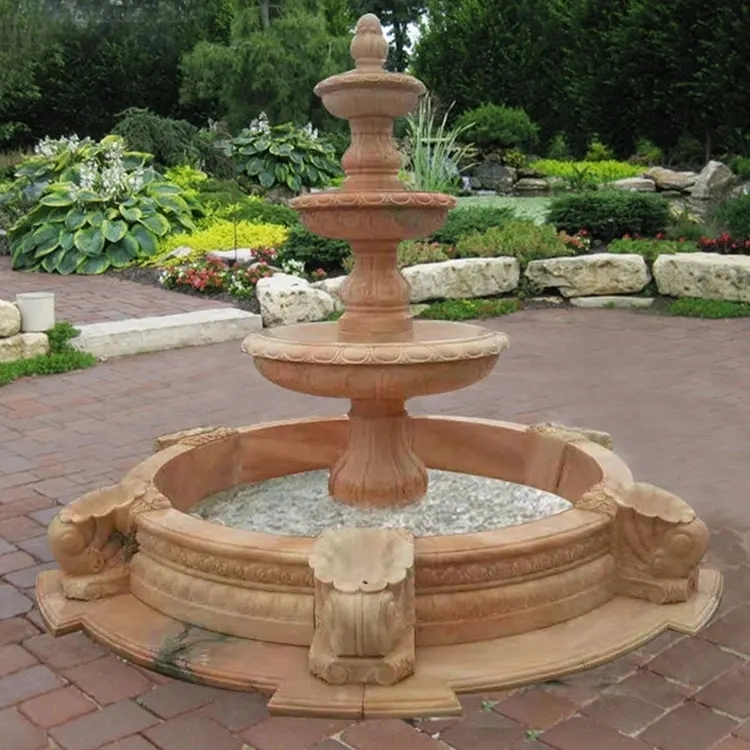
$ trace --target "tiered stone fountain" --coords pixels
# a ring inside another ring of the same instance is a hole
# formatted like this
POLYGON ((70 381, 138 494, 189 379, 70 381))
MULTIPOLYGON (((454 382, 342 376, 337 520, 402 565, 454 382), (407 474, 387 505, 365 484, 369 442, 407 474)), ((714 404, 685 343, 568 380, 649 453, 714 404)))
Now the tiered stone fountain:
POLYGON ((303 221, 314 233, 350 241, 357 262, 341 293, 347 311, 339 321, 271 329, 249 337, 242 345, 266 379, 307 394, 350 399, 349 417, 287 421, 242 428, 201 428, 159 438, 155 453, 118 483, 81 497, 61 511, 48 533, 60 570, 41 573, 37 586, 41 612, 54 634, 83 629, 125 657, 162 672, 213 685, 272 693, 270 709, 279 713, 357 717, 436 715, 460 712, 455 692, 506 688, 600 664, 634 648, 669 627, 693 634, 711 617, 721 593, 721 576, 700 568, 709 533, 686 503, 661 489, 636 483, 603 434, 553 425, 526 426, 491 420, 408 416, 404 403, 414 396, 441 393, 471 385, 487 375, 508 343, 506 336, 468 324, 413 321, 409 312, 409 288, 396 266, 398 242, 427 235, 439 227, 455 200, 449 196, 407 191, 397 177, 401 161, 391 139, 393 120, 414 110, 425 88, 412 77, 383 71, 387 45, 376 17, 361 18, 351 49, 357 69, 324 81, 315 89, 330 112, 351 122, 352 143, 343 160, 347 177, 341 191, 304 196, 294 201, 303 221), (321 491, 320 472, 328 472, 328 491, 321 491))

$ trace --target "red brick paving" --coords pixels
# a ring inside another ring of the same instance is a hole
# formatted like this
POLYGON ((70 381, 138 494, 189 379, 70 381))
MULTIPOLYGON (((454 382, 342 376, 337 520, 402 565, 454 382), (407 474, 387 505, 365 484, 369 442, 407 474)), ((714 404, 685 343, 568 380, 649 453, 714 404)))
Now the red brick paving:
POLYGON ((0 255, 0 299, 14 301, 16 293, 42 291, 54 293, 57 320, 66 320, 76 324, 83 324, 166 315, 227 306, 213 301, 119 279, 110 275, 98 276, 61 276, 49 274, 14 272, 10 268, 10 258, 0 255))
MULTIPOLYGON (((80 633, 54 639, 47 635, 29 596, 37 572, 48 567, 49 551, 40 532, 61 505, 90 489, 119 480, 125 470, 148 454, 157 435, 202 424, 246 424, 269 419, 343 412, 344 405, 284 392, 264 382, 235 343, 109 361, 89 371, 14 383, 0 390, 0 744, 10 750, 192 750, 350 750, 484 750, 750 750, 750 727, 747 683, 750 664, 750 510, 747 505, 750 470, 746 449, 750 416, 750 321, 698 321, 635 315, 623 311, 528 311, 487 325, 508 330, 513 344, 489 379, 467 391, 413 402, 413 410, 528 421, 551 420, 606 429, 639 478, 667 487, 691 502, 713 530, 709 562, 725 571, 726 592, 719 618, 696 639, 668 633, 618 662, 523 691, 461 697, 466 714, 459 720, 354 723, 269 718, 262 696, 221 691, 179 683, 124 664, 80 633)), ((80 305, 101 318, 128 311, 91 293, 80 305)), ((179 311, 150 309, 141 299, 140 314, 179 311)), ((127 282, 95 279, 123 290, 127 282)), ((0 268, 0 298, 8 275, 0 268)), ((175 295, 177 305, 197 302, 175 295)))

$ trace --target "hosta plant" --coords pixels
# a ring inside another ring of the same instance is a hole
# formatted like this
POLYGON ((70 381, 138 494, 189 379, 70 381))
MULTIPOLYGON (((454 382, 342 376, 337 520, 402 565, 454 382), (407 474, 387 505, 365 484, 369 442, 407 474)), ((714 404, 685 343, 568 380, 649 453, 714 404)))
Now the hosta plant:
POLYGON ((12 265, 15 270, 40 270, 65 274, 100 274, 111 268, 122 268, 137 260, 149 257, 157 252, 159 240, 177 229, 194 230, 193 213, 199 210, 197 203, 177 186, 166 181, 148 165, 149 155, 125 151, 122 139, 111 135, 98 144, 85 144, 88 150, 84 161, 67 165, 54 181, 44 183, 34 204, 10 229, 12 265))
POLYGON ((265 190, 283 187, 297 193, 304 188, 325 187, 341 173, 333 145, 321 138, 311 126, 299 127, 290 123, 272 126, 264 113, 232 140, 233 154, 239 175, 265 190))

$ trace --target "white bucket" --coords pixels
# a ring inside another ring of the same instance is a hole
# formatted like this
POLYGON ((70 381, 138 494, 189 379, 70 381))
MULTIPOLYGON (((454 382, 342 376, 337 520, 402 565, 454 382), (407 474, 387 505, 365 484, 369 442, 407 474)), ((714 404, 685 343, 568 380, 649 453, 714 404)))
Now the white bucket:
POLYGON ((21 314, 22 332, 45 332, 55 325, 54 293, 46 292, 17 293, 15 300, 21 314))

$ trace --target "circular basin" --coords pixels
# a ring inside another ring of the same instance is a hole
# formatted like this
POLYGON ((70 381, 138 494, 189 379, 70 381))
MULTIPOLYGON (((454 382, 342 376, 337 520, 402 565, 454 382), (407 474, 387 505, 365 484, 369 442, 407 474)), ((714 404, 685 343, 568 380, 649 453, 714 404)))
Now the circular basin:
POLYGON ((437 321, 414 321, 414 335, 411 341, 396 343, 363 343, 339 341, 337 323, 310 323, 272 328, 251 334, 243 341, 242 350, 253 357, 257 368, 265 378, 287 389, 323 397, 358 399, 373 399, 382 398, 407 400, 415 396, 443 393, 469 386, 488 376, 501 352, 509 346, 508 336, 472 324, 437 321))
POLYGON ((312 232, 320 236, 354 242, 378 240, 396 242, 424 237, 438 229, 444 222, 448 211, 456 205, 456 200, 450 196, 437 193, 404 192, 326 192, 303 195, 293 200, 291 206, 300 213, 302 223, 312 232))
MULTIPOLYGON (((587 441, 568 443, 512 424, 482 420, 412 417, 415 453, 432 469, 491 477, 545 490, 568 500, 574 508, 535 521, 489 531, 415 537, 416 635, 418 645, 448 645, 500 637, 549 626, 587 613, 614 597, 615 562, 610 552, 610 515, 586 509, 600 505, 603 486, 619 491, 633 482, 627 467, 610 451, 587 441)), ((309 645, 313 635, 313 578, 308 559, 316 538, 271 534, 229 528, 188 515, 202 499, 237 486, 300 472, 326 469, 337 461, 348 440, 348 421, 344 418, 289 421, 234 430, 199 445, 177 444, 160 452, 133 471, 168 499, 171 507, 142 513, 136 517, 139 551, 131 562, 131 592, 152 608, 179 621, 236 636, 290 645, 309 645)))

